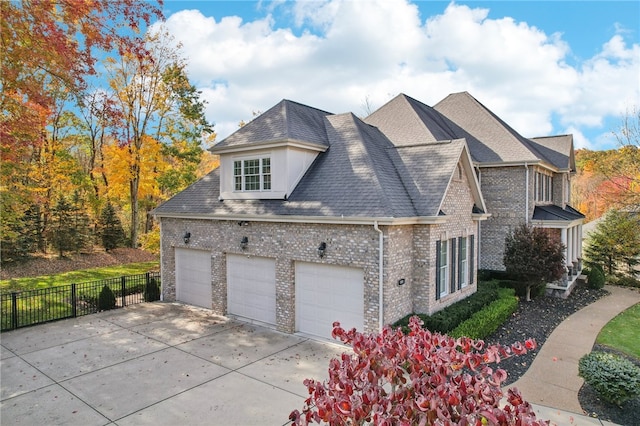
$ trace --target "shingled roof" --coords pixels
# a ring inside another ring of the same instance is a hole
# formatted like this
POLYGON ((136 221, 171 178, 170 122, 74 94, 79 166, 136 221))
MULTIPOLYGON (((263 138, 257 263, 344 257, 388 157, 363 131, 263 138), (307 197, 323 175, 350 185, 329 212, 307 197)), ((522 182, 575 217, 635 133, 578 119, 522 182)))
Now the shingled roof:
POLYGON ((331 113, 288 100, 283 100, 257 117, 252 121, 212 147, 211 152, 218 152, 231 147, 259 145, 272 142, 293 141, 328 146, 327 138, 324 121, 324 117, 331 115, 331 113))
POLYGON ((366 218, 390 218, 437 217, 449 184, 465 146, 465 140, 450 140, 445 142, 416 144, 411 146, 397 147, 377 128, 366 123, 350 113, 335 115, 326 112, 321 118, 321 128, 318 121, 319 110, 285 100, 267 112, 268 120, 257 118, 232 135, 229 147, 244 139, 248 145, 255 142, 248 137, 260 135, 261 140, 273 140, 286 134, 300 136, 305 132, 316 138, 314 142, 328 145, 328 150, 320 153, 287 200, 220 200, 220 183, 219 168, 213 171, 154 210, 154 214, 161 216, 202 216, 206 217, 255 215, 286 216, 366 218), (265 125, 270 129, 264 130, 257 128, 265 125), (300 120, 304 123, 286 123, 300 120), (310 122, 303 122, 310 117, 310 122))

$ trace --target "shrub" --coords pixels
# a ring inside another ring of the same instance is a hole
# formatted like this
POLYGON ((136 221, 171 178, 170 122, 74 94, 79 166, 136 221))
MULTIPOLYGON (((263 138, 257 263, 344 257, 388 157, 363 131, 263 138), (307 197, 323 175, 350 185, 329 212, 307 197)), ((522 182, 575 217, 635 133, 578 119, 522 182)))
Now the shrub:
MULTIPOLYGON (((517 280, 512 279, 508 280, 500 280, 499 283, 500 287, 505 288, 511 288, 515 290, 515 295, 522 299, 526 299, 527 293, 527 289, 530 284, 517 280)), ((536 285, 530 288, 530 295, 532 299, 534 299, 544 294, 545 292, 546 286, 543 282, 541 285, 536 285)))
POLYGON ((640 288, 640 280, 628 275, 615 275, 610 277, 610 282, 611 284, 620 286, 640 288))
POLYGON ((463 322, 450 332, 451 336, 456 337, 461 337, 463 336, 474 339, 483 339, 490 335, 501 326, 518 307, 518 298, 514 296, 515 291, 510 288, 504 288, 499 290, 499 298, 488 305, 488 306, 472 315, 470 318, 463 322))
MULTIPOLYGON (((431 331, 443 333, 448 333, 461 323, 469 318, 474 314, 498 298, 498 283, 494 281, 480 283, 476 293, 437 312, 430 316, 422 314, 417 315, 423 322, 425 328, 431 331)), ((396 327, 402 327, 404 332, 409 332, 408 326, 410 318, 416 314, 411 314, 398 321, 393 325, 396 327)))
POLYGON ((154 278, 151 278, 146 284, 143 296, 144 296, 144 300, 148 302, 160 300, 160 289, 154 278))
POLYGON ((583 378, 588 384, 594 388, 605 401, 615 404, 619 406, 628 400, 640 395, 640 368, 630 361, 618 355, 596 351, 583 356, 579 361, 579 376, 583 378))
POLYGON ((319 381, 310 378, 304 381, 309 393, 301 412, 295 409, 289 416, 294 425, 304 425, 314 422, 318 423, 359 425, 366 424, 386 425, 449 424, 471 425, 498 424, 540 425, 548 423, 536 419, 531 405, 523 400, 517 389, 510 389, 505 397, 500 385, 507 377, 505 370, 489 368, 488 364, 511 356, 524 354, 536 346, 534 341, 513 344, 509 348, 497 345, 485 347, 484 342, 465 338, 456 339, 424 329, 418 317, 414 316, 409 321, 410 334, 404 335, 400 329, 387 326, 379 333, 361 333, 354 330, 346 331, 334 322, 333 337, 352 347, 352 351, 343 353, 340 358, 329 361, 329 380, 319 381))
POLYGON ((98 302, 98 309, 101 311, 113 309, 116 307, 116 299, 114 293, 108 285, 104 285, 99 295, 98 302))
POLYGON ((604 287, 605 283, 605 277, 603 271, 598 267, 590 267, 587 273, 588 281, 588 286, 593 289, 600 289, 604 287))

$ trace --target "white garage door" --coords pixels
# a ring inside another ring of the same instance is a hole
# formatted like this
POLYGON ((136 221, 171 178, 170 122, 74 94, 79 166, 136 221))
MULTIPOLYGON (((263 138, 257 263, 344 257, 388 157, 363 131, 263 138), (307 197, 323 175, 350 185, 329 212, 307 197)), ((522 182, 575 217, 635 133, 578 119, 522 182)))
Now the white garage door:
POLYGON ((323 337, 330 338, 334 321, 339 321, 344 329, 355 328, 363 332, 364 320, 364 296, 363 292, 364 276, 362 269, 337 266, 298 262, 295 269, 296 279, 296 325, 297 331, 323 337))
POLYGON ((184 303, 212 309, 212 288, 211 265, 211 257, 210 252, 206 251, 181 248, 175 248, 175 254, 176 276, 176 299, 184 303))
POLYGON ((270 324, 276 324, 275 259, 259 257, 249 257, 238 255, 227 255, 227 281, 228 285, 227 308, 229 314, 236 315, 270 324))

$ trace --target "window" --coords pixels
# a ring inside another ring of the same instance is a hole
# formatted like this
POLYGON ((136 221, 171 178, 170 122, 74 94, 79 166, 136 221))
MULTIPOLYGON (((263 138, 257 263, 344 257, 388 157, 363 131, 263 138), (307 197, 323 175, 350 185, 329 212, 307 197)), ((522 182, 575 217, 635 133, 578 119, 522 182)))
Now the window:
POLYGON ((235 191, 267 191, 271 190, 271 175, 270 158, 255 159, 239 160, 234 161, 234 187, 235 191))
POLYGON ((467 237, 458 237, 458 244, 459 247, 458 252, 458 288, 462 288, 468 284, 467 280, 468 272, 467 241, 467 237))
POLYGON ((543 202, 552 202, 552 176, 548 175, 539 172, 535 172, 535 193, 536 201, 543 202))
POLYGON ((436 241, 436 300, 448 294, 448 287, 447 283, 448 273, 448 241, 436 241))

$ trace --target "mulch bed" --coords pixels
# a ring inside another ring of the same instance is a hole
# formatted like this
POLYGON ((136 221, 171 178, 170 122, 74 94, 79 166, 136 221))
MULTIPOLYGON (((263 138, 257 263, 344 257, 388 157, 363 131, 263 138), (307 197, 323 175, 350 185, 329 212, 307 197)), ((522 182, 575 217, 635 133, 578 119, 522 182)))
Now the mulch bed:
POLYGON ((3 265, 0 271, 0 280, 4 280, 62 273, 76 270, 132 263, 155 261, 159 259, 159 256, 142 250, 130 248, 118 248, 107 252, 97 249, 90 253, 70 254, 65 257, 61 258, 57 256, 35 256, 24 262, 19 262, 3 265))
MULTIPOLYGON (((543 345, 555 328, 567 317, 609 293, 605 289, 593 290, 582 284, 578 284, 567 299, 563 299, 547 296, 541 296, 530 302, 521 301, 517 310, 496 332, 486 339, 486 343, 495 343, 508 344, 518 341, 522 342, 528 338, 534 338, 537 342, 539 347, 543 345)), ((586 415, 604 420, 611 421, 621 425, 636 425, 640 411, 640 398, 629 401, 621 407, 606 403, 600 399, 595 391, 586 382, 579 392, 578 399, 586 415)), ((503 386, 506 389, 526 372, 538 353, 537 349, 522 356, 514 357, 501 361, 499 366, 508 372, 508 377, 503 386)), ((601 349, 596 345, 593 350, 601 349)))

